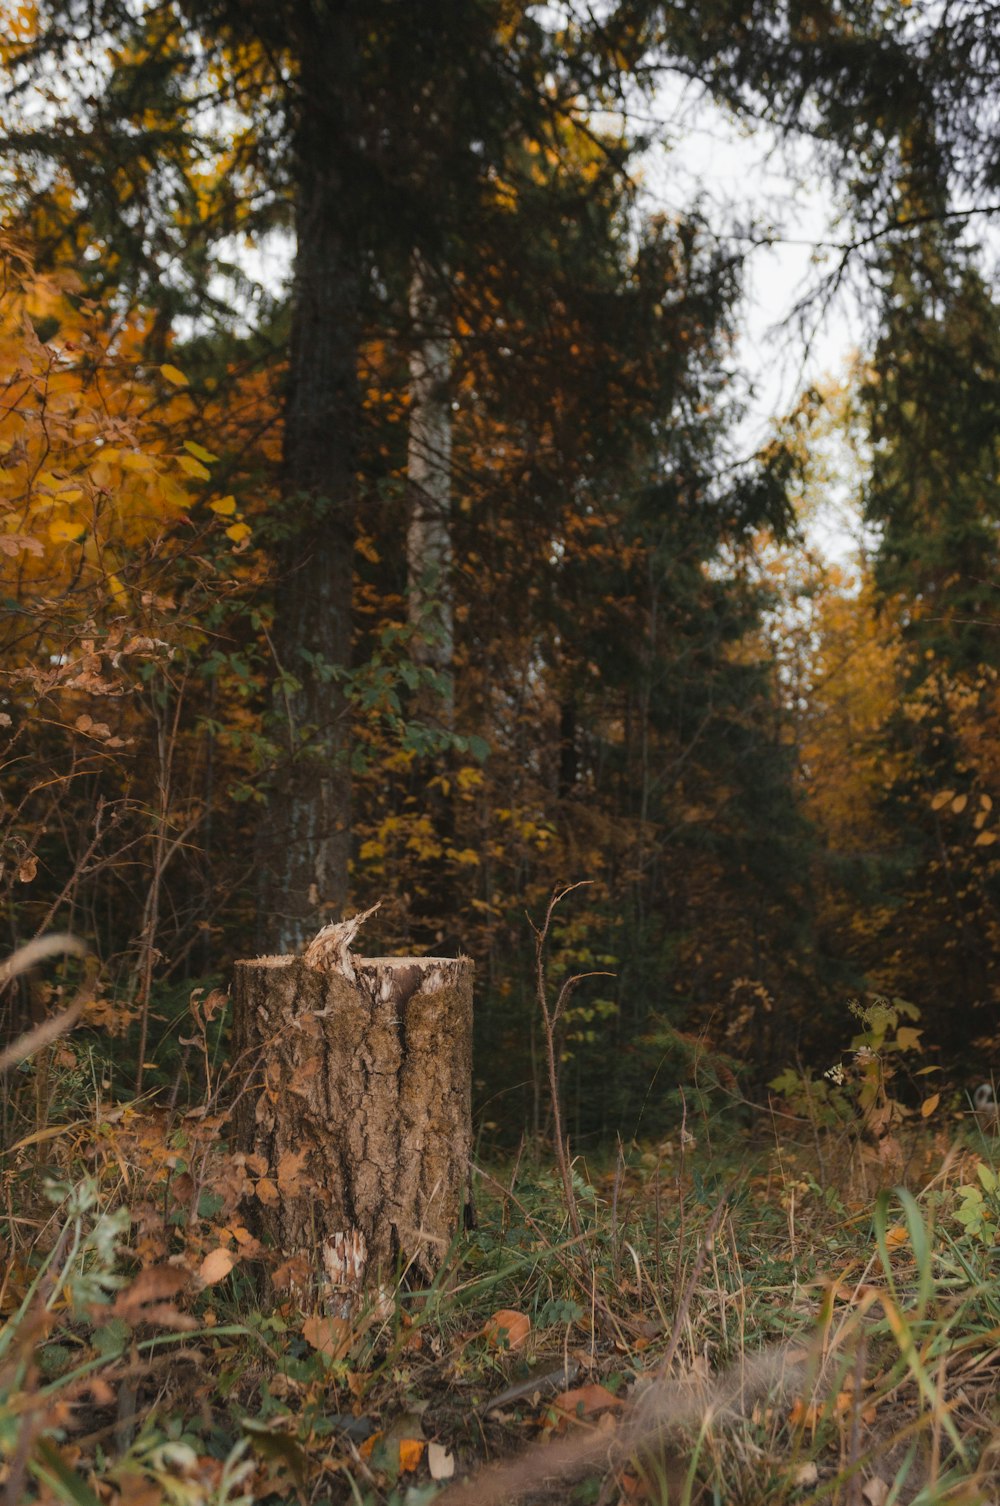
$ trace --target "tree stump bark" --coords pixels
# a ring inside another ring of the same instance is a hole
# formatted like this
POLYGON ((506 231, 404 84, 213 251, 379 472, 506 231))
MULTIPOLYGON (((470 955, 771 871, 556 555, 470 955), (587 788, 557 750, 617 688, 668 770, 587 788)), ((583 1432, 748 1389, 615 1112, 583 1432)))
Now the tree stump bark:
POLYGON ((237 1143, 257 1179, 255 1192, 257 1232, 292 1266, 294 1279, 356 1293, 367 1274, 386 1280, 404 1266, 425 1280, 435 1273, 463 1222, 469 1202, 469 1159, 471 1151, 472 965, 470 958, 355 958, 347 945, 364 916, 321 932, 302 957, 267 956, 235 963, 234 1046, 240 1092, 234 1112, 237 1143))

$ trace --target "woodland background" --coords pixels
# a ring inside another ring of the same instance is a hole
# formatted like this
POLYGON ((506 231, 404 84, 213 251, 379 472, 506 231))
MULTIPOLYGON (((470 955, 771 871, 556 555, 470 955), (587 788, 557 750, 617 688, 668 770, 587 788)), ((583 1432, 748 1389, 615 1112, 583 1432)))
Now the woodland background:
MULTIPOLYGON (((0 32, 0 501, 4 947, 56 928, 83 936, 96 956, 96 995, 61 1067, 88 1092, 200 1095, 210 1064, 182 1033, 192 991, 226 987, 233 958, 297 945, 323 922, 383 899, 364 949, 469 953, 477 962, 477 1096, 486 1139, 544 1127, 528 911, 540 915, 555 885, 588 880, 558 915, 552 974, 600 972, 574 994, 563 1039, 567 1125, 575 1143, 654 1134, 676 1110, 676 1084, 750 1098, 795 1058, 823 1065, 844 1038, 848 998, 901 997, 920 1010, 926 1064, 961 1076, 997 1061, 1000 939, 1000 602, 998 596, 1000 338, 991 229, 1000 204, 996 6, 870 0, 534 7, 507 0, 242 0, 6 0, 0 32), (734 356, 744 253, 769 227, 718 222, 700 202, 673 216, 648 214, 635 173, 650 92, 667 75, 801 144, 842 209, 842 252, 806 317, 848 279, 863 302, 869 337, 852 370, 803 395, 759 454, 743 457, 734 436, 744 389, 734 356), (806 542, 810 514, 832 490, 851 497, 866 528, 856 567, 834 566, 806 542), (255 255, 293 246, 291 286, 279 295, 254 278, 255 255)), ((23 980, 5 995, 4 1033, 12 1037, 75 990, 73 960, 60 981, 23 980)), ((222 1010, 212 1018, 212 1063, 226 1054, 222 1010)))

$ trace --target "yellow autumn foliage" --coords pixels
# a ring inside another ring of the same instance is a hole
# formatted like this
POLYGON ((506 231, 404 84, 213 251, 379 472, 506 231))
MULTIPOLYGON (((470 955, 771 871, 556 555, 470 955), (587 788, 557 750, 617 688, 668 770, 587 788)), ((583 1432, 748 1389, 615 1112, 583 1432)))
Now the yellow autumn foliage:
POLYGON ((183 470, 190 456, 175 451, 163 435, 185 430, 194 412, 190 397, 165 387, 159 371, 143 366, 139 357, 143 329, 136 323, 109 320, 99 305, 85 297, 73 271, 35 272, 28 256, 9 238, 0 238, 0 369, 3 373, 0 412, 0 552, 5 558, 5 573, 21 600, 62 593, 69 587, 118 607, 125 597, 124 566, 136 549, 155 548, 198 498, 183 470), (159 422, 154 426, 148 417, 155 407, 159 422))

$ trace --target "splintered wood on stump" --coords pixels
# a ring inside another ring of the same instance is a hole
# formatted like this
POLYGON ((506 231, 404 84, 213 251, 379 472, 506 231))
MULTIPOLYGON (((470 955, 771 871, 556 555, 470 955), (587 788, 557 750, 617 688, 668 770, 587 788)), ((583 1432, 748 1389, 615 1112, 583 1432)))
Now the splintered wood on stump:
POLYGON ((237 1140, 257 1176, 257 1221, 262 1235, 302 1278, 346 1292, 358 1290, 367 1272, 389 1278, 400 1265, 427 1279, 437 1270, 467 1211, 471 1146, 472 964, 470 958, 352 957, 347 944, 364 917, 322 930, 303 956, 267 956, 235 963, 234 1048, 244 1076, 234 1116, 237 1140))

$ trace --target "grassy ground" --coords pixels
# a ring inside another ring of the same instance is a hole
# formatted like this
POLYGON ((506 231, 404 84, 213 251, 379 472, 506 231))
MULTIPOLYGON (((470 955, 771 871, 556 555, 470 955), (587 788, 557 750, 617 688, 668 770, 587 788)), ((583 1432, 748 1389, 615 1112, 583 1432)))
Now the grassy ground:
POLYGON ((83 1091, 18 1138, 2 1160, 6 1227, 0 1346, 0 1495, 7 1506, 32 1500, 86 1503, 356 1502, 487 1506, 516 1499, 612 1503, 848 1503, 1000 1501, 1000 1199, 996 1129, 969 1114, 875 1139, 841 1114, 799 1111, 738 1129, 703 1115, 662 1145, 624 1148, 613 1163, 572 1168, 580 1236, 572 1237, 565 1185, 544 1154, 478 1171, 478 1227, 457 1242, 432 1290, 383 1290, 349 1320, 313 1310, 289 1292, 260 1301, 253 1241, 240 1220, 241 1168, 226 1147, 224 1118, 199 1110, 178 1116, 144 1106, 103 1108, 83 1091))

